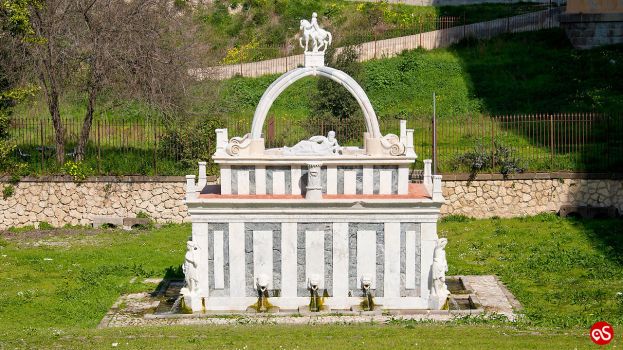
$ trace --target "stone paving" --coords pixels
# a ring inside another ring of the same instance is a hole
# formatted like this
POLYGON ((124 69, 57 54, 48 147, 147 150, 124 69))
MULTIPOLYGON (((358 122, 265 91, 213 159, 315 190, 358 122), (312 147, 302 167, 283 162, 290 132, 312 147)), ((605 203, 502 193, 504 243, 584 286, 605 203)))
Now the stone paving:
MULTIPOLYGON (((155 315, 154 312, 160 301, 149 293, 139 293, 123 295, 114 304, 99 324, 98 328, 142 326, 183 325, 217 325, 250 324, 306 324, 348 324, 365 322, 386 323, 392 320, 451 321, 458 317, 494 314, 500 314, 505 316, 510 320, 516 320, 516 311, 522 307, 504 285, 500 282, 496 276, 487 275, 485 276, 456 276, 461 278, 466 289, 472 292, 468 295, 481 306, 477 309, 467 310, 442 310, 438 311, 424 310, 413 311, 409 313, 387 312, 364 312, 322 313, 312 316, 295 313, 271 314, 250 314, 246 313, 228 314, 189 314, 155 315)), ((161 280, 149 279, 146 283, 157 283, 161 280)))
POLYGON ((461 276, 466 289, 471 289, 478 299, 484 312, 500 314, 504 315, 511 320, 515 320, 516 316, 515 310, 521 309, 521 305, 510 292, 501 282, 497 277, 493 275, 475 276, 461 276))

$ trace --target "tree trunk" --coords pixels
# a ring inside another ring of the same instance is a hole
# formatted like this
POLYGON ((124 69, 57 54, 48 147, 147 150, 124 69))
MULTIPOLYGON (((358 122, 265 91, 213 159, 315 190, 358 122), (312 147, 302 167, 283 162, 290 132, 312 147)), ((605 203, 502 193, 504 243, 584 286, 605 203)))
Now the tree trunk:
POLYGON ((85 116, 81 132, 75 152, 75 160, 80 161, 84 160, 84 156, 86 147, 88 141, 93 120, 94 111, 97 94, 98 89, 93 82, 90 82, 88 92, 87 110, 85 116))
POLYGON ((61 119, 59 107, 59 100, 58 93, 54 87, 52 87, 50 93, 48 101, 48 106, 50 114, 52 118, 55 135, 56 155, 56 159, 59 164, 64 164, 65 151, 64 142, 64 132, 65 134, 64 126, 61 119))

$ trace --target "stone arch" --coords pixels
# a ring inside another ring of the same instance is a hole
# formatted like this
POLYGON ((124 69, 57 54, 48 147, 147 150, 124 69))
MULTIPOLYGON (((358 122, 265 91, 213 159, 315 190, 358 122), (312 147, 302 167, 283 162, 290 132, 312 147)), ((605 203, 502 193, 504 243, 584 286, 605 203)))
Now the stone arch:
POLYGON ((342 85, 354 96, 362 110, 365 119, 367 131, 372 138, 382 138, 377 117, 367 96, 359 84, 351 77, 342 71, 329 67, 310 67, 308 68, 298 68, 284 74, 272 83, 264 93, 255 111, 251 131, 251 139, 260 139, 264 123, 268 113, 273 103, 284 90, 295 82, 305 77, 319 75, 330 79, 342 85))

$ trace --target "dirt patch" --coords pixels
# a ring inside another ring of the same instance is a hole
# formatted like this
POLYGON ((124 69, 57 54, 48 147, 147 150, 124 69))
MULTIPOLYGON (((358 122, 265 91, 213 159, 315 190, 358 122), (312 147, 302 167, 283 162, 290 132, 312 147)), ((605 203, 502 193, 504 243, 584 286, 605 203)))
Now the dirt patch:
POLYGON ((58 228, 56 229, 42 230, 36 229, 20 231, 12 231, 6 230, 0 231, 0 237, 7 240, 12 241, 33 240, 37 240, 56 237, 84 235, 94 235, 114 232, 115 230, 108 229, 70 228, 58 228))

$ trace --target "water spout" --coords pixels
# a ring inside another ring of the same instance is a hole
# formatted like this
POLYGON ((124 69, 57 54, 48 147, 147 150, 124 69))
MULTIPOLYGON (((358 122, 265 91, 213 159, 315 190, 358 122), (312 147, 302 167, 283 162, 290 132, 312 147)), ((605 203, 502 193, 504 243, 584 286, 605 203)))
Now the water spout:
POLYGON ((255 310, 255 312, 268 312, 275 307, 271 304, 268 299, 269 295, 268 290, 268 280, 265 275, 261 275, 256 278, 256 287, 258 294, 258 300, 255 304, 250 306, 249 309, 255 310))
POLYGON ((373 311, 374 309, 374 304, 373 297, 371 291, 372 279, 367 276, 362 276, 361 282, 361 286, 363 290, 363 300, 361 304, 363 311, 373 311))
POLYGON ((268 302, 268 281, 265 275, 261 275, 257 278, 258 300, 258 305, 257 312, 267 312, 271 306, 268 302))
POLYGON ((322 307, 322 300, 318 293, 319 285, 321 280, 316 276, 312 276, 308 282, 308 286, 311 292, 311 298, 309 306, 311 312, 317 312, 321 311, 322 307))

